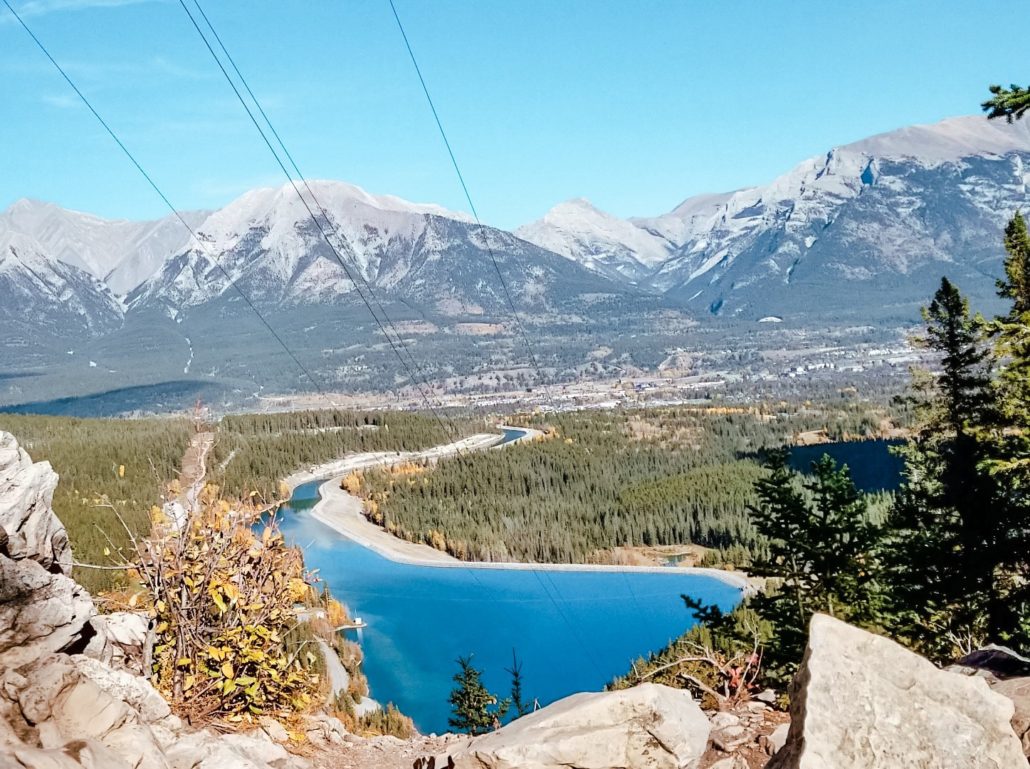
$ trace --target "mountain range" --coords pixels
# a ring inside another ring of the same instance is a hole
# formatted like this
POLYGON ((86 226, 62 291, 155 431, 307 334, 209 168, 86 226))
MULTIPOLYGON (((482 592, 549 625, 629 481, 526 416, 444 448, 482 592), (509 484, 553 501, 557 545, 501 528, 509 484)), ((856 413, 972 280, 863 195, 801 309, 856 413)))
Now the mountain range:
POLYGON ((618 356, 621 364, 646 367, 687 328, 777 320, 800 326, 860 322, 911 323, 942 274, 947 274, 978 302, 990 302, 1003 255, 999 237, 1006 218, 1026 203, 1030 126, 962 117, 874 136, 806 160, 765 186, 688 198, 665 215, 620 219, 579 198, 556 205, 541 219, 510 231, 476 224, 466 213, 369 193, 345 182, 313 181, 301 200, 292 186, 250 191, 219 210, 183 213, 195 236, 174 216, 149 222, 112 221, 37 201, 19 200, 0 215, 0 323, 5 331, 0 354, 0 403, 24 400, 34 377, 50 395, 72 390, 163 382, 189 375, 251 389, 277 353, 252 311, 254 306, 311 360, 327 387, 391 386, 404 377, 387 365, 386 341, 363 306, 366 299, 396 321, 405 343, 422 348, 437 378, 512 366, 519 353, 506 291, 532 335, 544 341, 544 363, 557 376, 602 344, 634 338, 618 356), (68 371, 81 371, 83 353, 110 378, 85 385, 68 371), (189 352, 169 364, 168 346, 181 347, 184 339, 189 352), (474 347, 480 362, 464 360, 474 347))

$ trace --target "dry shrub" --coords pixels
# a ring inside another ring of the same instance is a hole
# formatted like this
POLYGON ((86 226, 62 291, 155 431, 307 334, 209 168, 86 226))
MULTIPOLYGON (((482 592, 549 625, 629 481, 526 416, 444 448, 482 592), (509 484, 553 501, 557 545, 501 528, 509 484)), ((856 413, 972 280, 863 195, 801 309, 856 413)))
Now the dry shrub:
POLYGON ((287 715, 308 709, 320 680, 312 667, 317 658, 308 642, 299 636, 294 604, 307 598, 311 590, 299 551, 286 545, 272 518, 262 523, 256 513, 234 509, 207 490, 195 510, 177 525, 156 514, 151 537, 137 542, 139 575, 152 594, 156 641, 153 651, 152 680, 178 711, 192 720, 222 719, 235 724, 264 714, 287 715))

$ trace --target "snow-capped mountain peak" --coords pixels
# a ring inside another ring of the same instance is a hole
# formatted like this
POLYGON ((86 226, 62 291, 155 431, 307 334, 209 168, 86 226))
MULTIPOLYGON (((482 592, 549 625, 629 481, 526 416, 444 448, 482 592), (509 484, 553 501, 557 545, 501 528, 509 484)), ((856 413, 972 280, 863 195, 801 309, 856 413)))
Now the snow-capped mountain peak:
POLYGON ((646 231, 631 221, 619 218, 600 210, 585 198, 577 198, 559 204, 549 210, 541 220, 522 226, 515 231, 517 235, 541 247, 562 255, 601 273, 637 281, 647 276, 651 270, 669 256, 671 246, 662 236, 646 231))
POLYGON ((196 228, 201 241, 168 260, 161 270, 128 297, 133 308, 157 303, 167 308, 189 307, 205 303, 229 291, 232 281, 244 287, 248 295, 261 302, 284 303, 334 302, 353 292, 355 280, 390 291, 415 280, 430 262, 449 260, 448 268, 461 270, 468 251, 479 253, 489 245, 502 254, 531 249, 508 233, 475 225, 470 216, 435 205, 413 203, 394 196, 373 195, 352 184, 330 181, 314 181, 302 184, 252 190, 212 214, 196 228))
MULTIPOLYGON (((910 275, 920 269, 941 270, 936 264, 965 262, 970 248, 1012 210, 1023 204, 1030 180, 1023 161, 1030 160, 1030 120, 1011 124, 968 115, 931 124, 910 126, 842 145, 803 161, 766 185, 726 193, 691 196, 664 216, 620 220, 597 211, 581 200, 559 205, 541 220, 519 229, 521 236, 596 270, 610 273, 610 253, 617 252, 619 263, 655 265, 639 282, 660 292, 684 296, 692 306, 718 313, 739 312, 758 301, 754 286, 791 284, 801 280, 891 281, 890 274, 910 275)), ((761 293, 762 302, 769 302, 775 291, 761 293)), ((768 311, 786 312, 781 306, 768 311)))
MULTIPOLYGON (((153 221, 108 220, 98 216, 62 208, 54 204, 22 198, 0 214, 0 231, 21 233, 35 240, 49 257, 83 270, 105 281, 115 294, 127 293, 153 273, 167 257, 184 247, 190 239, 189 232, 174 215, 153 221)), ((187 222, 195 223, 206 214, 186 211, 183 215, 187 222)))

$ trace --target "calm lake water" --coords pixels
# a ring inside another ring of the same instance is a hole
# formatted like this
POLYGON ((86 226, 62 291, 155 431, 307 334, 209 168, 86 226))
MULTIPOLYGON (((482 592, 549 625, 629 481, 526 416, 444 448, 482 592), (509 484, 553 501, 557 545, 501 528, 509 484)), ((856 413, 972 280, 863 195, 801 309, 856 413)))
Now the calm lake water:
POLYGON ((845 442, 793 447, 790 451, 790 464, 794 469, 806 473, 810 471, 812 463, 820 459, 824 454, 828 454, 840 464, 846 464, 849 468, 856 486, 860 491, 871 492, 896 490, 902 481, 903 460, 889 451, 892 446, 901 445, 902 440, 879 440, 845 442))
POLYGON ((524 692, 544 705, 576 691, 599 690, 615 676, 625 672, 633 659, 659 649, 693 624, 679 596, 684 593, 728 609, 738 603, 740 590, 712 577, 674 573, 574 572, 424 567, 395 563, 339 534, 306 514, 317 498, 318 482, 298 486, 289 506, 282 508, 281 523, 287 538, 303 548, 307 565, 327 581, 333 593, 369 625, 355 634, 365 653, 364 669, 370 683, 371 695, 383 703, 393 701, 425 733, 447 731, 448 699, 458 655, 472 654, 488 688, 506 697, 513 647, 523 664, 524 692))

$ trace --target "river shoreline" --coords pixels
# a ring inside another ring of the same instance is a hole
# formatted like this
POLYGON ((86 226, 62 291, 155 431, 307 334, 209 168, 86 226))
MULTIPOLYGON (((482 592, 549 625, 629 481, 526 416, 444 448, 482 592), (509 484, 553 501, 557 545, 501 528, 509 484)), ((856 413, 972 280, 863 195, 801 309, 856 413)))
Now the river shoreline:
MULTIPOLYGON (((538 571, 650 573, 708 576, 746 592, 753 589, 745 574, 704 567, 630 566, 604 564, 550 564, 540 563, 464 561, 424 544, 410 542, 397 537, 369 521, 363 514, 363 500, 341 489, 340 483, 345 475, 356 470, 428 459, 433 460, 454 455, 460 451, 477 451, 501 446, 503 435, 478 434, 457 442, 420 452, 384 452, 353 455, 293 474, 284 480, 292 491, 299 485, 325 479, 319 488, 319 499, 309 512, 312 517, 347 538, 389 560, 399 563, 425 567, 538 571)), ((522 435, 502 445, 536 439, 541 433, 531 428, 519 428, 501 425, 502 430, 518 430, 522 435)))

